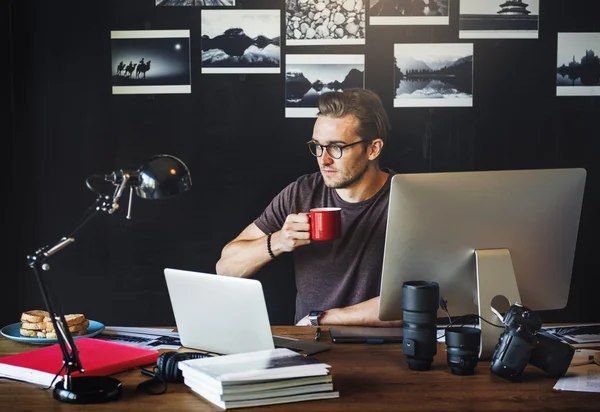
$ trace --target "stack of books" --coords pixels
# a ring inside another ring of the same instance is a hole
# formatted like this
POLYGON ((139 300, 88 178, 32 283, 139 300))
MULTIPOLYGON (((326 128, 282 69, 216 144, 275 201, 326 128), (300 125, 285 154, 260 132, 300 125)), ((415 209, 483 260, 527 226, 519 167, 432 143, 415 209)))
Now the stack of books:
POLYGON ((338 398, 340 392, 334 391, 330 366, 310 357, 307 357, 286 348, 277 349, 183 361, 178 364, 184 378, 184 383, 200 396, 221 408, 228 409, 315 400, 338 398))

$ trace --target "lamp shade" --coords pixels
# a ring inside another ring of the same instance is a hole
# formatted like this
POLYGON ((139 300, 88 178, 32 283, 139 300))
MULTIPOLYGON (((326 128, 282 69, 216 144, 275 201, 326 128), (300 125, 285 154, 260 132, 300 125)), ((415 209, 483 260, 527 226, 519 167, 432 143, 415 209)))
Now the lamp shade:
POLYGON ((135 185, 135 191, 138 196, 145 199, 161 199, 180 194, 190 189, 192 185, 190 173, 186 165, 179 159, 170 155, 163 154, 156 155, 147 160, 137 171, 139 175, 137 185, 135 185))

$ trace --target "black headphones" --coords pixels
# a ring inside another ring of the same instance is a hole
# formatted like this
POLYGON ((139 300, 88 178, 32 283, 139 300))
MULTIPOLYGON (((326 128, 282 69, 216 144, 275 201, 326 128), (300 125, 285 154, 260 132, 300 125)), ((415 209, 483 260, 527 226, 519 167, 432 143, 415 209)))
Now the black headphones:
POLYGON ((211 357, 211 355, 205 353, 189 352, 165 352, 160 355, 157 360, 156 367, 151 371, 142 368, 141 373, 152 378, 139 384, 137 388, 151 395, 159 395, 165 393, 167 388, 167 382, 175 382, 180 383, 184 381, 182 372, 178 367, 178 362, 185 360, 211 357), (158 390, 153 387, 158 383, 163 384, 163 388, 158 390))

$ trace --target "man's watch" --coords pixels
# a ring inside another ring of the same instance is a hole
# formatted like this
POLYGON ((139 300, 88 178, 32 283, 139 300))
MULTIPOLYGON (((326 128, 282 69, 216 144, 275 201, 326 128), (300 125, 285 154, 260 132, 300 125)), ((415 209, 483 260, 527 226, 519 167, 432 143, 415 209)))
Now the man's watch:
POLYGON ((308 318, 310 322, 311 326, 319 326, 319 318, 323 311, 317 310, 311 310, 309 313, 308 318))

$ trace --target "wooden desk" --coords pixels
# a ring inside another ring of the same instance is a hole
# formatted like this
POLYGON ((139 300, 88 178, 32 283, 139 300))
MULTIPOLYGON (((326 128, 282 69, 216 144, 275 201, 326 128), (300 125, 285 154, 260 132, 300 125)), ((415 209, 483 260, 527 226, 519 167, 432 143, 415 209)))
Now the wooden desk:
MULTIPOLYGON (((409 370, 399 344, 372 345, 362 344, 332 344, 332 350, 315 355, 318 359, 331 365, 334 385, 340 393, 340 399, 314 401, 252 408, 247 410, 331 412, 336 411, 352 412, 381 411, 444 411, 465 410, 482 411, 497 410, 506 411, 561 410, 600 410, 600 395, 596 393, 558 392, 552 390, 556 380, 545 376, 544 372, 529 365, 525 372, 527 379, 521 383, 512 383, 492 375, 489 371, 489 362, 480 362, 474 375, 460 377, 451 374, 446 363, 445 345, 440 344, 431 371, 417 372, 409 370)), ((169 384, 167 394, 152 396, 136 392, 136 385, 146 379, 137 369, 114 375, 123 382, 123 397, 118 401, 105 404, 87 405, 69 405, 53 400, 51 391, 44 391, 27 384, 0 379, 0 411, 173 411, 218 411, 222 410, 193 394, 184 384, 169 384)), ((274 334, 313 340, 315 327, 273 327, 274 334)), ((31 350, 37 347, 16 342, 0 337, 0 356, 31 350)), ((321 340, 331 343, 325 327, 321 340)))

